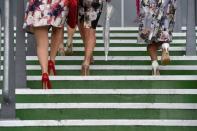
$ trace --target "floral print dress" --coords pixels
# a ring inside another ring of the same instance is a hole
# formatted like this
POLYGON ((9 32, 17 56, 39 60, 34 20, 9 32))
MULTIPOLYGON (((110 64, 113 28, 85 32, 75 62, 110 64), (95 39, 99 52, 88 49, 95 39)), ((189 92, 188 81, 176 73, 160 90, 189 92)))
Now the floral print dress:
POLYGON ((91 28, 96 29, 96 27, 98 23, 100 16, 102 12, 103 2, 105 0, 79 0, 79 21, 84 23, 84 27, 87 28, 91 28))
POLYGON ((24 28, 29 27, 27 26, 37 27, 46 26, 63 27, 66 20, 66 17, 68 13, 68 0, 29 0, 27 3, 26 11, 25 13, 25 17, 24 28))
POLYGON ((176 0, 141 0, 140 3, 139 25, 139 34, 140 38, 144 40, 148 44, 154 42, 152 41, 159 43, 157 42, 165 43, 163 42, 168 42, 168 43, 172 41, 172 34, 175 22, 176 2, 176 0))

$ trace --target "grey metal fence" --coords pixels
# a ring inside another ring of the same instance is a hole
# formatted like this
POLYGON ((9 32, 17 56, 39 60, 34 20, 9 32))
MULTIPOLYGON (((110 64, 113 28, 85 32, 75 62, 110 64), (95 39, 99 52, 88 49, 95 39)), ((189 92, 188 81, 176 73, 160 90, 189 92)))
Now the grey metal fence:
POLYGON ((4 65, 3 72, 3 82, 2 95, 2 99, 0 117, 3 118, 7 119, 11 119, 15 118, 15 66, 14 53, 13 29, 13 8, 13 4, 10 4, 14 1, 12 0, 4 0, 4 31, 5 29, 4 36, 4 56, 3 61, 4 65))
MULTIPOLYGON (((0 7, 0 75, 1 79, 0 77, 1 80, 0 81, 2 81, 2 49, 1 51, 2 47, 1 49, 2 45, 2 38, 1 40, 2 34, 2 12, 0 7)), ((2 85, 0 82, 0 87, 2 87, 2 85)))
POLYGON ((196 21, 195 23, 196 11, 195 6, 196 6, 195 4, 196 0, 188 0, 187 6, 188 4, 187 13, 187 34, 186 49, 186 55, 188 56, 192 56, 196 55, 196 34, 195 25, 196 21))

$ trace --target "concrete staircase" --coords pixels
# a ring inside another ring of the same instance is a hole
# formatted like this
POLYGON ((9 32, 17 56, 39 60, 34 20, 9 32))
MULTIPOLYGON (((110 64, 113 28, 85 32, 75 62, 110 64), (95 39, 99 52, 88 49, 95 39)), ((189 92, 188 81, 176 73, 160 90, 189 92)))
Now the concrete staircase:
MULTIPOLYGON (((102 28, 98 28, 97 33, 97 46, 94 53, 95 64, 91 66, 91 76, 84 77, 80 75, 81 64, 83 59, 83 45, 78 32, 74 36, 74 56, 58 56, 56 62, 57 76, 51 76, 53 90, 41 90, 41 80, 40 68, 37 57, 33 56, 27 56, 27 84, 30 89, 16 89, 16 120, 0 120, 0 131, 60 131, 64 130, 69 131, 85 131, 89 130, 94 131, 197 131, 197 56, 185 56, 186 32, 173 33, 174 38, 170 48, 171 62, 169 66, 160 66, 161 76, 151 76, 151 63, 147 53, 145 44, 137 44, 137 28, 133 27, 118 28, 114 27, 111 30, 111 46, 109 54, 109 61, 105 61, 102 34, 102 28)), ((65 32, 65 44, 67 36, 65 32)))

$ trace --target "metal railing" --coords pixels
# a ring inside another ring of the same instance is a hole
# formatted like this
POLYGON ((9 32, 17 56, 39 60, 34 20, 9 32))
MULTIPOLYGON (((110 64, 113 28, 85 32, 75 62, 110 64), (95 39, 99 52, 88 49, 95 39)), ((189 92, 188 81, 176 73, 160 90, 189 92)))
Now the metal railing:
POLYGON ((2 65, 2 53, 1 55, 2 49, 1 51, 2 44, 2 40, 1 42, 2 38, 1 40, 2 34, 2 16, 1 7, 0 9, 0 75, 1 79, 0 77, 1 80, 0 81, 2 81, 2 67, 1 69, 2 65))
POLYGON ((186 55, 188 56, 192 56, 196 55, 196 32, 195 28, 196 22, 195 23, 196 18, 195 20, 196 15, 195 4, 196 0, 188 0, 187 18, 187 33, 186 48, 186 55))
POLYGON ((12 0, 4 0, 4 22, 4 58, 3 78, 2 98, 1 110, 0 115, 1 118, 10 119, 16 118, 15 117, 15 66, 14 53, 14 49, 13 42, 14 44, 13 37, 13 21, 12 16, 13 14, 12 9, 13 9, 11 5, 12 0))

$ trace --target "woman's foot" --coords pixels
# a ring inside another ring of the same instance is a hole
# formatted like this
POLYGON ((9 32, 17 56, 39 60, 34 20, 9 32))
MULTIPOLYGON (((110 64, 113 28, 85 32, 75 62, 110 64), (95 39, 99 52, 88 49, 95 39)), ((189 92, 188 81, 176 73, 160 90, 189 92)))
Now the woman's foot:
POLYGON ((90 71, 89 70, 89 65, 82 65, 81 71, 81 75, 84 76, 89 76, 90 72, 89 74, 90 71))
POLYGON ((47 73, 43 73, 42 76, 42 85, 43 89, 51 89, 51 85, 48 74, 47 73))
POLYGON ((59 48, 58 51, 58 56, 65 56, 65 52, 64 47, 63 48, 59 48))
POLYGON ((66 56, 70 56, 73 55, 73 45, 72 40, 67 40, 67 42, 65 54, 66 56))
POLYGON ((48 73, 51 75, 56 75, 55 62, 54 62, 51 60, 49 60, 48 63, 48 73))
POLYGON ((94 57, 92 56, 90 60, 90 64, 94 64, 94 57))
POLYGON ((156 61, 152 61, 152 75, 160 75, 159 69, 159 65, 157 61, 155 60, 156 61))
POLYGON ((166 65, 170 63, 170 59, 169 50, 169 43, 163 43, 162 46, 162 50, 161 63, 162 65, 166 65))

